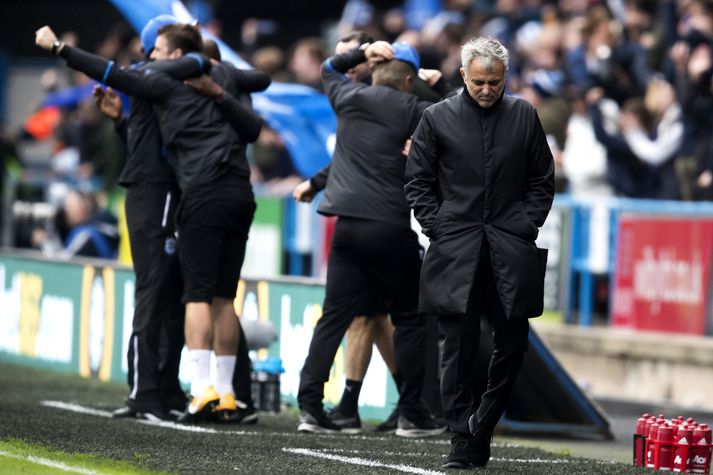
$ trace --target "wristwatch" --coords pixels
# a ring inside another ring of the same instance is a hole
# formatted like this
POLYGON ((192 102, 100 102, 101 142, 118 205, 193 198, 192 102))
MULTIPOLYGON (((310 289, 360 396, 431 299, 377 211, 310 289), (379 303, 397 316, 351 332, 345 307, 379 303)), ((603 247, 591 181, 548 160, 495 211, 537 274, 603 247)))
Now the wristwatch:
POLYGON ((60 47, 61 49, 62 43, 61 41, 57 39, 57 40, 54 41, 51 48, 51 52, 54 54, 58 54, 60 47))
POLYGON ((370 42, 366 42, 362 44, 357 48, 361 51, 365 51, 371 44, 370 42))

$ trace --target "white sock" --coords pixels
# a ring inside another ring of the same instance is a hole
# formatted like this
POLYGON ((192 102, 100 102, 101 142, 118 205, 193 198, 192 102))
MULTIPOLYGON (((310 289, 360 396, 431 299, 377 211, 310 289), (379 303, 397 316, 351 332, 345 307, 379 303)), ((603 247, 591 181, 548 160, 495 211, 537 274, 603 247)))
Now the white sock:
POLYGON ((228 356, 220 356, 216 355, 216 374, 215 389, 220 396, 227 394, 233 394, 234 390, 232 384, 234 371, 236 363, 236 355, 228 356))
POLYGON ((188 350, 189 365, 191 372, 191 388, 190 392, 193 397, 199 397, 210 384, 210 359, 211 351, 202 349, 188 350))

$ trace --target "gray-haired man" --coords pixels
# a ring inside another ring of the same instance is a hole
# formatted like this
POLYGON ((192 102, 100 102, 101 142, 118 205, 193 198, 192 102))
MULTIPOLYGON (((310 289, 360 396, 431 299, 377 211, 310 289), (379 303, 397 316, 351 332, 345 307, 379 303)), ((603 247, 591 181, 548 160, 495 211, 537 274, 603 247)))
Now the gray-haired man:
POLYGON ((541 124, 534 108, 526 102, 503 94, 508 64, 508 50, 495 39, 475 38, 462 47, 462 75, 466 86, 461 94, 426 109, 414 134, 406 169, 406 192, 408 200, 431 243, 423 262, 420 287, 420 312, 438 314, 440 331, 444 339, 441 391, 446 418, 452 434, 452 449, 443 466, 449 468, 486 465, 490 457, 490 441, 495 427, 504 410, 528 345, 528 318, 539 316, 543 308, 543 283, 547 252, 536 247, 535 238, 550 209, 554 194, 554 164, 541 124), (493 332, 494 348, 489 369, 487 389, 479 402, 474 397, 474 363, 478 352, 481 314, 486 316, 493 332))

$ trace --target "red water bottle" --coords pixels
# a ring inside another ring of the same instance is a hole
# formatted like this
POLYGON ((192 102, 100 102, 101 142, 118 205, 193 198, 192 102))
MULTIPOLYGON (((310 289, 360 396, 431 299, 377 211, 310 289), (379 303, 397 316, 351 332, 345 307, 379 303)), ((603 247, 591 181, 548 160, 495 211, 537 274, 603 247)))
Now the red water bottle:
POLYGON ((659 427, 657 439, 658 443, 657 457, 656 457, 655 461, 656 469, 664 471, 671 471, 673 467, 673 427, 669 425, 665 425, 660 427, 659 427))
POLYGON ((635 433, 633 437, 634 459, 634 465, 642 467, 644 466, 645 456, 646 434, 645 433, 646 424, 649 418, 649 414, 645 413, 637 420, 635 433))
POLYGON ((646 441, 646 467, 653 469, 655 468, 655 464, 658 446, 657 441, 658 431, 659 425, 655 421, 650 427, 649 435, 646 441))
POLYGON ((692 441, 693 433, 692 429, 685 425, 681 425, 677 433, 673 456, 673 472, 685 473, 690 463, 690 445, 692 441))
POLYGON ((711 440, 711 429, 705 424, 701 424, 693 430, 693 441, 692 446, 691 461, 689 469, 690 473, 707 474, 710 464, 711 440))

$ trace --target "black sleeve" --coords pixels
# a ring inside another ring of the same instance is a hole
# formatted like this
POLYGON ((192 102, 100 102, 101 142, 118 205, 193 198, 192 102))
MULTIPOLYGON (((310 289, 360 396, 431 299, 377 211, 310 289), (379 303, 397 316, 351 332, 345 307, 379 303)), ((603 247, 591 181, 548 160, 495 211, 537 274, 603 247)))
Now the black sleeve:
POLYGON ((331 167, 331 163, 330 163, 318 172, 309 180, 311 185, 312 189, 317 192, 321 191, 326 188, 327 183, 331 167))
POLYGON ((127 143, 128 121, 126 116, 122 115, 120 119, 115 122, 114 127, 115 131, 125 145, 127 143))
POLYGON ((129 69, 123 68, 100 56, 88 53, 80 49, 65 45, 59 55, 65 59, 69 67, 83 73, 105 85, 110 86, 129 95, 148 100, 158 100, 170 94, 177 81, 157 71, 129 69))
POLYGON ((442 77, 431 87, 441 98, 446 98, 451 97, 457 93, 457 89, 452 89, 449 85, 444 76, 440 76, 442 77))
POLYGON ((156 61, 149 63, 145 68, 161 72, 177 80, 182 80, 197 77, 205 73, 209 73, 211 68, 211 62, 209 58, 199 53, 189 53, 175 60, 156 61))
POLYGON ((543 225, 552 206, 555 192, 554 173, 554 161, 541 123, 534 108, 530 108, 530 113, 533 126, 531 130, 532 142, 529 152, 529 159, 528 180, 523 200, 526 212, 531 221, 539 228, 543 225))
POLYGON ((233 96, 226 91, 224 100, 218 103, 218 107, 224 117, 239 136, 245 143, 251 143, 256 141, 262 127, 262 120, 252 109, 243 105, 233 96))
POLYGON ((330 63, 333 70, 341 74, 345 74, 350 69, 362 63, 366 62, 365 52, 357 48, 355 48, 341 54, 335 55, 329 58, 326 62, 330 63))
POLYGON ((364 61, 365 57, 363 51, 354 49, 342 54, 333 56, 328 59, 322 64, 321 73, 324 90, 334 110, 338 113, 342 105, 352 97, 354 96, 357 91, 367 86, 363 83, 350 81, 344 74, 348 70, 364 61))
POLYGON ((431 238, 435 238, 433 227, 436 220, 436 216, 441 205, 438 174, 439 164, 437 153, 437 147, 436 132, 433 126, 433 119, 427 110, 423 115, 414 133, 409 155, 406 161, 405 176, 407 182, 404 189, 410 206, 414 211, 415 217, 422 228, 422 233, 431 238))
POLYGON ((235 69, 233 74, 234 78, 234 82, 238 90, 242 93, 251 93, 264 91, 271 84, 271 80, 268 75, 258 71, 235 69))

